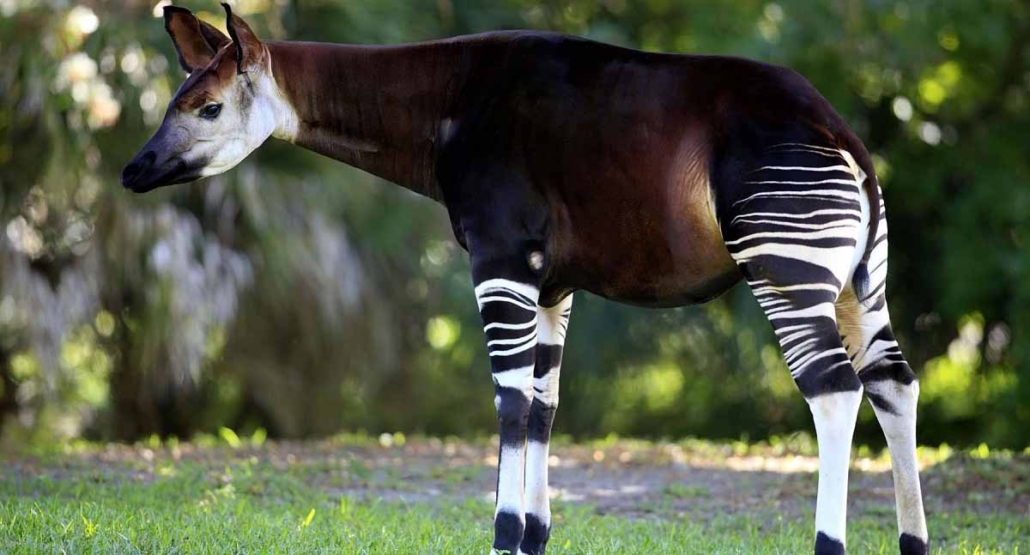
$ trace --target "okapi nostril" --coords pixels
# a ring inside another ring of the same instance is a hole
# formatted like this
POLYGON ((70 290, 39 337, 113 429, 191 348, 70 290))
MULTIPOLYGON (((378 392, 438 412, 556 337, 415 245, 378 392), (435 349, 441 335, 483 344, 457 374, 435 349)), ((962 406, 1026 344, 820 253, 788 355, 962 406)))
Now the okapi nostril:
POLYGON ((123 186, 128 186, 137 178, 152 166, 156 158, 156 152, 150 151, 132 160, 123 170, 121 177, 123 186))

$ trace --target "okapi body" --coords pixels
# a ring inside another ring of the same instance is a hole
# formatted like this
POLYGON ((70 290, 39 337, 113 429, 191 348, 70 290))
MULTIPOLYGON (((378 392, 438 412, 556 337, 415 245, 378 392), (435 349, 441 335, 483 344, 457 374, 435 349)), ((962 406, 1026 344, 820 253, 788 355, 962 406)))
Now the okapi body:
POLYGON ((159 131, 123 171, 123 186, 137 192, 228 171, 272 135, 352 165, 442 202, 448 212, 456 238, 467 251, 490 356, 500 430, 500 449, 493 545, 495 552, 543 554, 551 528, 547 478, 548 442, 558 398, 558 378, 574 290, 584 290, 620 302, 656 308, 705 302, 745 278, 772 323, 790 370, 813 413, 820 457, 815 553, 844 554, 847 482, 852 434, 864 390, 886 435, 892 459, 902 555, 926 555, 928 543, 917 468, 915 430, 918 383, 892 335, 884 293, 887 253, 885 215, 869 153, 823 97, 801 75, 789 70, 739 58, 646 53, 547 32, 498 32, 404 46, 358 46, 292 42, 262 42, 227 7, 229 38, 181 8, 167 7, 164 20, 189 77, 174 96, 159 131))

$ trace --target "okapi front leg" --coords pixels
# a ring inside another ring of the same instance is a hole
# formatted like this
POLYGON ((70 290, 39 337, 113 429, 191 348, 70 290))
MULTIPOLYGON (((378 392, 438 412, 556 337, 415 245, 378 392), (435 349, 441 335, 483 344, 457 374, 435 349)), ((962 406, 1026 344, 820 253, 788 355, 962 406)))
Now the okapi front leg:
POLYGON ((499 426, 500 447, 494 524, 495 534, 493 546, 495 553, 517 554, 525 531, 524 490, 527 430, 533 396, 533 378, 537 339, 537 301, 540 293, 536 286, 501 278, 493 278, 477 283, 475 290, 486 335, 488 352, 490 356, 499 426))
POLYGON ((551 519, 548 480, 549 441, 553 422, 558 403, 559 379, 561 361, 569 317, 571 313, 572 294, 551 308, 541 307, 538 312, 538 340, 533 384, 534 394, 529 416, 526 473, 526 526, 521 548, 522 552, 528 555, 543 555, 549 538, 551 519))

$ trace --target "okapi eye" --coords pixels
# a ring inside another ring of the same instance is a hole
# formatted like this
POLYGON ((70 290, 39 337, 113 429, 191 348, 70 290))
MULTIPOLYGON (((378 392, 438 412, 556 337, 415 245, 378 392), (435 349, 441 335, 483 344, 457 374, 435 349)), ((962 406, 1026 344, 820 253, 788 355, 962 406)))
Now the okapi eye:
POLYGON ((223 104, 217 103, 212 103, 203 107, 199 114, 201 118, 213 120, 219 115, 223 104))

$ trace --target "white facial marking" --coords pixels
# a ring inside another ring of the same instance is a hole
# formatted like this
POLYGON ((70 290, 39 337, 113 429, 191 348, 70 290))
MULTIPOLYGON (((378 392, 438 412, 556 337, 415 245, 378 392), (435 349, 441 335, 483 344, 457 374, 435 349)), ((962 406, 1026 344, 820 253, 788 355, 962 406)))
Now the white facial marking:
POLYGON ((214 144, 207 148, 209 161, 202 171, 203 176, 217 175, 234 167, 260 146, 280 127, 279 118, 283 109, 280 105, 281 95, 269 71, 252 71, 248 73, 250 85, 244 77, 237 77, 233 85, 226 91, 222 113, 217 119, 211 122, 199 122, 217 125, 221 140, 214 139, 214 144), (235 104, 249 102, 246 110, 235 104))
POLYGON ((253 68, 244 75, 236 75, 212 103, 222 105, 217 117, 207 118, 201 116, 204 106, 189 112, 169 112, 168 132, 172 137, 170 143, 181 149, 173 154, 191 165, 204 164, 199 170, 201 177, 217 175, 236 166, 271 136, 290 141, 296 138, 298 130, 298 116, 274 80, 268 55, 269 62, 266 66, 253 68))

